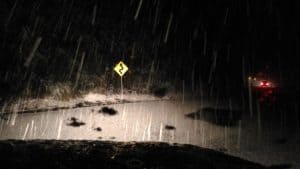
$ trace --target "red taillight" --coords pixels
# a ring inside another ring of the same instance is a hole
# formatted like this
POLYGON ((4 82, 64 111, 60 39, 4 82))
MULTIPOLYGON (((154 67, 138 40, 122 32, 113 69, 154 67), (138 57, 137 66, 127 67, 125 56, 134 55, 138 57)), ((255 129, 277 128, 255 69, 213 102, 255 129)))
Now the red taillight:
POLYGON ((264 82, 260 82, 260 86, 264 86, 264 82))
POLYGON ((270 87, 271 85, 271 83, 267 81, 261 81, 259 85, 261 87, 270 87))

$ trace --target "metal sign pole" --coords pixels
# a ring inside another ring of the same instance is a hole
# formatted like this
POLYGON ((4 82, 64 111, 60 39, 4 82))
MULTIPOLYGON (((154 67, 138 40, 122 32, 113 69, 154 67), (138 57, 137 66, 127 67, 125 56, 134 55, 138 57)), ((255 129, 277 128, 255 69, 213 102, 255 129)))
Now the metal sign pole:
POLYGON ((128 67, 121 61, 114 67, 114 71, 120 76, 121 86, 121 99, 123 102, 123 75, 128 71, 128 67))
POLYGON ((123 82, 122 78, 123 80, 122 76, 120 77, 121 81, 121 101, 123 101, 123 82))

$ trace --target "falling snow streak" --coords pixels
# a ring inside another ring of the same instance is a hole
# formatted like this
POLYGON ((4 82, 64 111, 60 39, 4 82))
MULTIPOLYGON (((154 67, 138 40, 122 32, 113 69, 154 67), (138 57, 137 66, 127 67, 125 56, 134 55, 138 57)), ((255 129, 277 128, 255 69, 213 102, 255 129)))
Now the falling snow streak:
POLYGON ((252 82, 248 81, 248 87, 247 85, 248 91, 248 96, 249 104, 248 102, 250 115, 251 119, 253 116, 253 103, 252 92, 251 83, 252 82))
POLYGON ((29 126, 29 123, 27 123, 25 130, 23 135, 22 140, 26 140, 24 139, 26 138, 29 126))
POLYGON ((83 52, 80 63, 79 67, 77 72, 76 79, 74 87, 74 89, 77 88, 77 87, 80 77, 83 65, 83 64, 85 57, 85 52, 83 52))
POLYGON ((70 21, 69 23, 65 33, 63 40, 66 41, 68 39, 69 33, 72 23, 70 21))
POLYGON ((296 122, 296 126, 299 130, 300 128, 299 122, 300 120, 299 113, 298 104, 295 104, 295 114, 296 122))
POLYGON ((217 51, 214 51, 213 54, 213 61, 210 71, 209 76, 209 80, 208 81, 210 85, 212 83, 213 77, 216 67, 218 54, 217 51))
POLYGON ((80 46, 81 45, 82 37, 80 36, 78 40, 77 46, 74 58, 72 62, 71 69, 70 68, 69 78, 71 78, 75 65, 77 59, 80 46))
POLYGON ((38 37, 36 40, 32 49, 29 56, 27 58, 25 63, 24 64, 25 67, 29 67, 33 58, 34 57, 37 50, 42 40, 42 37, 38 37))
POLYGON ((229 8, 228 9, 227 7, 226 12, 224 19, 224 23, 222 24, 226 25, 227 23, 228 18, 228 14, 229 8))
POLYGON ((59 140, 61 136, 62 127, 63 123, 63 119, 61 118, 60 117, 59 122, 58 128, 57 135, 56 139, 59 140))
MULTIPOLYGON (((31 36, 33 37, 37 31, 39 22, 40 21, 40 17, 38 15, 35 19, 34 26, 33 25, 33 30, 31 32, 31 36)), ((56 27, 55 26, 55 28, 56 28, 56 27)), ((54 32, 55 32, 55 31, 54 30, 54 32)))
POLYGON ((152 112, 150 115, 149 125, 148 123, 147 132, 147 140, 150 141, 151 139, 151 134, 152 120, 152 112))
POLYGON ((138 16, 139 16, 140 10, 142 6, 143 0, 140 0, 139 4, 134 17, 134 20, 137 20, 138 16))
POLYGON ((260 140, 262 136, 262 129, 261 114, 261 109, 259 101, 258 100, 256 104, 257 106, 257 128, 258 140, 260 140))
POLYGON ((17 5, 18 1, 19 0, 16 0, 11 10, 10 11, 9 15, 5 24, 5 26, 6 28, 9 23, 15 12, 15 9, 17 5))
POLYGON ((167 43, 168 39, 171 26, 173 18, 173 13, 171 13, 170 16, 168 23, 167 29, 165 35, 164 39, 164 43, 167 43))
POLYGON ((207 44, 207 31, 204 31, 204 37, 203 42, 204 40, 203 47, 203 55, 206 56, 207 44))
POLYGON ((183 79, 182 84, 182 104, 184 104, 185 100, 185 83, 183 79))
POLYGON ((228 142, 228 129, 226 125, 224 128, 224 146, 227 151, 229 147, 228 142))
POLYGON ((94 26, 96 20, 97 10, 97 5, 94 5, 93 11, 93 15, 91 24, 94 26))
POLYGON ((159 17, 160 5, 160 1, 157 1, 157 3, 155 13, 154 21, 152 30, 152 34, 154 34, 156 30, 157 26, 159 23, 159 17))
POLYGON ((147 88, 146 86, 147 90, 149 90, 151 85, 152 85, 152 82, 154 74, 154 61, 152 61, 152 62, 149 75, 148 77, 147 88))
POLYGON ((238 125, 238 130, 237 145, 237 149, 240 150, 241 146, 241 141, 242 127, 242 122, 243 121, 239 120, 238 125))
POLYGON ((159 136, 159 141, 162 141, 163 139, 163 125, 164 124, 160 123, 159 136))

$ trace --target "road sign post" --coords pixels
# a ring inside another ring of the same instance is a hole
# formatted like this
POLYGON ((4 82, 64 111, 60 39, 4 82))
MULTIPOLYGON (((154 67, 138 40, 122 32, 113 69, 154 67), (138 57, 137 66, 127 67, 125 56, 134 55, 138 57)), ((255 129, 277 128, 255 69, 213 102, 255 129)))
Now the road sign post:
POLYGON ((123 102, 123 77, 121 75, 120 79, 121 83, 121 99, 123 102))
POLYGON ((126 64, 124 62, 120 61, 119 63, 115 65, 114 70, 120 77, 121 85, 121 100, 123 100, 123 77, 128 70, 128 68, 126 64))

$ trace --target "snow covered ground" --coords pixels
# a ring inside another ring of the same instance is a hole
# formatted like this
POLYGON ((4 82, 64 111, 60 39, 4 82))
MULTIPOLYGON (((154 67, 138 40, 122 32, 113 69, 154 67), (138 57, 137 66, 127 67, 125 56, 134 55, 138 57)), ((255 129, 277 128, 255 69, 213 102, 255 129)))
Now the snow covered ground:
POLYGON ((146 94, 127 93, 123 95, 119 94, 108 94, 110 95, 95 93, 88 93, 88 94, 81 96, 83 97, 68 99, 70 100, 59 100, 55 98, 49 97, 41 99, 42 98, 36 99, 31 99, 33 98, 28 99, 20 98, 16 100, 8 105, 4 104, 3 108, 0 108, 1 112, 34 112, 38 110, 42 110, 43 111, 63 108, 64 109, 81 107, 85 107, 93 105, 103 105, 120 103, 125 102, 151 101, 155 100, 170 99, 170 96, 166 96, 162 98, 158 98, 152 95, 146 94))
MULTIPOLYGON (((125 103, 120 103, 120 95, 113 95, 109 96, 97 94, 89 94, 82 98, 71 102, 62 102, 51 100, 38 100, 43 104, 34 105, 38 103, 32 100, 27 103, 33 109, 42 106, 54 107, 58 105, 69 106, 71 107, 79 103, 87 102, 98 103, 104 103, 99 105, 92 105, 88 107, 78 107, 69 109, 57 110, 49 110, 44 112, 34 113, 7 114, 0 120, 0 139, 59 139, 66 140, 70 139, 81 140, 97 140, 130 141, 148 141, 190 144, 213 149, 266 165, 283 164, 289 164, 293 165, 294 169, 300 168, 300 141, 299 130, 292 130, 288 127, 282 127, 279 121, 263 118, 261 119, 256 115, 250 118, 249 113, 240 111, 241 115, 234 118, 234 125, 229 126, 221 123, 215 120, 216 115, 227 117, 231 111, 220 111, 226 115, 216 114, 218 111, 206 112, 204 108, 210 107, 217 111, 215 103, 208 100, 196 100, 186 99, 183 103, 183 100, 166 100, 170 97, 164 97, 165 100, 146 95, 124 95, 123 99, 129 101, 125 103), (198 112, 202 113, 203 118, 191 118, 186 115, 198 112), (115 111, 117 113, 105 113, 105 110, 115 111), (103 107, 107 107, 104 111, 103 107)), ((220 100, 217 108, 226 108, 225 101, 220 100)), ((238 104, 232 104, 232 110, 238 110, 238 104)))

